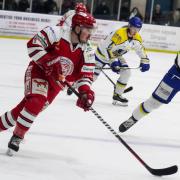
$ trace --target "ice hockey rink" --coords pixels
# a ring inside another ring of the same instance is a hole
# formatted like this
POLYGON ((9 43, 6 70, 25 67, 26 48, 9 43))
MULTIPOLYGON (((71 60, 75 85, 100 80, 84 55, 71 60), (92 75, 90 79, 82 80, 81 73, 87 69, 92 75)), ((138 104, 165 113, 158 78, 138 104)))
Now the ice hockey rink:
MULTIPOLYGON (((39 116, 26 136, 24 141, 21 145, 20 150, 15 156, 10 157, 5 154, 7 149, 7 144, 12 134, 12 129, 8 131, 0 133, 0 180, 41 180, 39 179, 48 180, 151 180, 163 179, 168 180, 179 180, 180 176, 179 172, 173 175, 167 176, 162 178, 151 175, 140 163, 109 131, 91 112, 86 112, 75 106, 76 100, 75 95, 67 96, 66 91, 62 91, 58 96, 54 102, 39 116)), ((164 168, 172 165, 176 165, 180 166, 180 121, 179 117, 180 97, 178 93, 171 103, 163 106, 140 121, 128 131, 120 135, 151 168, 164 168)), ((148 55, 151 61, 151 68, 149 72, 143 73, 136 69, 132 70, 132 75, 129 84, 134 87, 134 90, 124 95, 129 99, 129 107, 112 106, 112 98, 113 86, 102 73, 98 80, 93 84, 93 88, 96 93, 96 99, 93 108, 117 131, 120 124, 129 117, 136 106, 149 97, 166 72, 174 62, 175 54, 148 52, 148 55)), ((1 114, 15 106, 20 101, 23 96, 23 87, 24 73, 29 61, 26 48, 26 40, 20 40, 6 39, 0 38, 0 112, 1 114)), ((137 67, 139 61, 137 56, 134 52, 130 52, 125 56, 128 62, 131 67, 137 67)), ((115 81, 119 76, 107 70, 107 74, 115 81)))

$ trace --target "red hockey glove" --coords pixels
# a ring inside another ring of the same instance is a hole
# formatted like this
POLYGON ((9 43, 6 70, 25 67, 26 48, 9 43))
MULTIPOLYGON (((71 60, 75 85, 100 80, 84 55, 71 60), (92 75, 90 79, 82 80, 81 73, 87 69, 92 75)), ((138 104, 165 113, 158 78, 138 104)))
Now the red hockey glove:
POLYGON ((80 96, 77 101, 76 105, 81 108, 85 110, 83 111, 88 111, 92 105, 94 101, 94 92, 90 89, 88 90, 83 92, 83 91, 80 92, 80 96))
POLYGON ((47 77, 52 76, 55 80, 59 80, 59 77, 61 73, 61 66, 59 57, 55 58, 49 61, 42 63, 41 66, 44 71, 46 77, 47 75, 47 77))

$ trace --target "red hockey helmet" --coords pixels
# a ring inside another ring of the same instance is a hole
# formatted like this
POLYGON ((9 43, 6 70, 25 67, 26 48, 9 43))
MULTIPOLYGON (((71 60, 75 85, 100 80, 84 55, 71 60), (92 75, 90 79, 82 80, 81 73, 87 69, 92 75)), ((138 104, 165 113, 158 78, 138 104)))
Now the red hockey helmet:
POLYGON ((75 9, 76 13, 81 12, 87 12, 87 10, 86 6, 82 3, 77 3, 75 7, 75 9))
POLYGON ((72 28, 74 28, 76 26, 91 28, 95 28, 96 26, 96 21, 94 17, 90 14, 88 13, 81 12, 77 13, 73 16, 72 21, 72 28))

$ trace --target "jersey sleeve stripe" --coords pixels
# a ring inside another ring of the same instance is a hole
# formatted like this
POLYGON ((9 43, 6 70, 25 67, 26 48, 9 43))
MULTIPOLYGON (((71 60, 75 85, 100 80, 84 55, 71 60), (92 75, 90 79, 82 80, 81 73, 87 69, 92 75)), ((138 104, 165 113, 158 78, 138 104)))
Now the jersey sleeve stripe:
POLYGON ((83 80, 78 81, 76 85, 77 85, 77 89, 78 88, 83 85, 88 85, 89 86, 93 83, 89 80, 86 80, 88 81, 81 79, 83 80))
POLYGON ((53 44, 54 41, 53 40, 51 44, 50 39, 51 38, 49 34, 48 36, 48 33, 43 30, 42 29, 41 33, 44 37, 44 39, 47 44, 47 46, 51 46, 49 45, 53 44))
POLYGON ((35 51, 40 50, 38 51, 43 50, 45 50, 41 47, 43 46, 36 47, 32 46, 34 47, 29 47, 28 50, 28 54, 30 54, 34 52, 35 51))
POLYGON ((41 59, 42 57, 43 59, 43 55, 44 56, 48 53, 44 51, 39 51, 39 52, 35 54, 35 55, 30 58, 34 59, 32 60, 36 62, 37 61, 41 59))
POLYGON ((81 86, 86 85, 90 86, 91 84, 88 82, 85 81, 81 82, 77 84, 77 88, 79 88, 81 86))
POLYGON ((30 59, 31 58, 37 54, 39 51, 40 53, 40 50, 37 50, 33 51, 33 52, 29 54, 30 59))

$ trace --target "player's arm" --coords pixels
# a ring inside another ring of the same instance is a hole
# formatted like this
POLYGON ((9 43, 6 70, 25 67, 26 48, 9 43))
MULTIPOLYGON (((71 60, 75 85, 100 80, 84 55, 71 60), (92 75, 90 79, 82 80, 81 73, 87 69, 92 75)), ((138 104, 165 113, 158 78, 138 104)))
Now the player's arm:
POLYGON ((47 27, 42 30, 33 37, 27 44, 28 54, 31 59, 43 69, 44 69, 45 73, 47 76, 51 74, 52 72, 52 66, 58 62, 58 55, 54 53, 55 54, 50 53, 50 50, 56 42, 58 42, 60 38, 60 28, 56 26, 57 27, 47 27))
POLYGON ((90 42, 88 42, 83 51, 83 62, 81 70, 80 69, 80 74, 77 81, 77 86, 78 88, 84 85, 91 86, 91 85, 93 81, 93 75, 95 67, 95 57, 94 50, 91 45, 90 42))
POLYGON ((112 57, 116 58, 120 57, 127 52, 125 49, 125 42, 128 40, 127 35, 127 31, 123 28, 118 29, 120 30, 115 31, 111 38, 111 43, 110 45, 111 49, 112 57))
POLYGON ((126 67, 128 66, 125 60, 122 56, 123 54, 127 53, 127 51, 125 47, 125 44, 128 39, 127 40, 126 30, 122 28, 121 28, 115 32, 114 33, 111 38, 111 43, 109 47, 110 47, 109 53, 110 55, 110 65, 113 71, 119 73, 121 67, 126 67))
POLYGON ((51 48, 54 43, 58 42, 59 38, 57 35, 58 33, 58 28, 54 27, 46 27, 35 35, 27 44, 28 54, 31 59, 38 64, 40 63, 40 64, 44 61, 51 57, 53 55, 50 55, 48 50, 51 48))
POLYGON ((123 57, 122 55, 128 52, 121 47, 124 46, 124 42, 121 42, 123 43, 117 45, 115 44, 114 43, 111 49, 111 51, 112 55, 110 60, 110 64, 112 71, 117 72, 115 73, 119 73, 121 68, 129 67, 128 66, 128 65, 126 61, 123 57))
POLYGON ((141 59, 140 62, 140 68, 142 69, 139 69, 143 72, 148 71, 150 68, 150 61, 146 53, 145 48, 143 45, 142 40, 143 39, 139 36, 138 35, 134 41, 134 48, 137 54, 140 58, 141 59))
POLYGON ((81 107, 82 108, 86 111, 89 110, 89 109, 93 103, 94 99, 94 93, 90 88, 93 81, 93 75, 95 66, 95 62, 94 51, 90 45, 89 44, 84 52, 84 62, 82 67, 81 70, 79 78, 76 82, 77 82, 77 87, 80 94, 80 96, 77 102, 77 106, 81 107))

